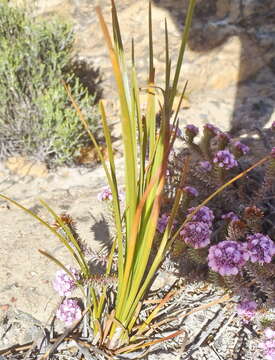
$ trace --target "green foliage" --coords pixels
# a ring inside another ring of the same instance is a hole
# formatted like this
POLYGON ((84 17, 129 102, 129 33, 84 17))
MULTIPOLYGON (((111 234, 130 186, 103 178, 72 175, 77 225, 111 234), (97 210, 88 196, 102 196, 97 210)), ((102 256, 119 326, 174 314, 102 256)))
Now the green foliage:
POLYGON ((5 0, 0 0, 0 139, 0 158, 16 154, 25 154, 46 161, 51 164, 71 163, 76 149, 87 143, 87 137, 68 99, 62 80, 69 84, 73 95, 87 119, 91 130, 95 133, 98 127, 93 95, 89 95, 87 90, 82 86, 80 80, 72 73, 71 52, 74 39, 71 26, 57 20, 36 22, 23 10, 9 7, 5 0))

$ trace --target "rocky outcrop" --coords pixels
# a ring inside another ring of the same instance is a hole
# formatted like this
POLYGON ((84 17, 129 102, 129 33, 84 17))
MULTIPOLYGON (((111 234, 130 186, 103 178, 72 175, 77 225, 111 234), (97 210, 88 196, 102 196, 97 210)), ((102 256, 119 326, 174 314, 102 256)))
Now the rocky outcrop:
MULTIPOLYGON (((223 89, 238 82, 244 81, 259 71, 262 67, 270 64, 271 68, 275 61, 275 4, 273 0, 268 0, 264 1, 258 0, 198 0, 196 5, 191 34, 189 41, 189 59, 188 74, 192 78, 193 73, 197 83, 192 83, 195 89, 202 87, 223 89)), ((154 3, 161 8, 169 12, 179 28, 183 28, 188 1, 184 1, 154 0, 154 3)))

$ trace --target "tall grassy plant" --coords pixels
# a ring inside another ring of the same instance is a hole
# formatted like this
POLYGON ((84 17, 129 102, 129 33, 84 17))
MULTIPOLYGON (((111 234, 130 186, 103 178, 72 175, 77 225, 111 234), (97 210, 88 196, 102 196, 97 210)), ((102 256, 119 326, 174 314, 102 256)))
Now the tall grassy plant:
MULTIPOLYGON (((126 204, 125 217, 125 236, 118 236, 118 289, 115 308, 115 318, 119 322, 121 331, 130 333, 134 324, 132 320, 139 304, 147 290, 165 254, 167 242, 171 232, 173 220, 173 215, 171 218, 154 261, 148 268, 156 231, 167 167, 168 157, 175 138, 171 130, 170 121, 184 52, 190 28, 195 1, 190 1, 185 28, 174 78, 171 83, 171 60, 169 56, 167 25, 165 30, 166 48, 166 81, 164 89, 157 89, 154 80, 155 71, 153 61, 153 39, 151 4, 149 8, 149 56, 148 97, 146 114, 142 115, 140 104, 140 88, 136 77, 134 42, 132 48, 132 62, 129 77, 115 3, 112 0, 113 38, 113 43, 99 7, 97 12, 103 34, 107 44, 115 78, 119 97, 121 114, 122 136, 124 148, 125 170, 126 204), (160 115, 161 119, 160 128, 156 126, 155 91, 162 91, 164 100, 160 115)), ((115 209, 119 209, 117 182, 112 180, 110 184, 111 188, 117 187, 114 194, 115 209)), ((118 328, 117 322, 111 327, 111 337, 118 328)), ((119 223, 117 231, 121 234, 122 223, 119 223)), ((108 146, 109 154, 112 156, 112 147, 108 146)), ((172 127, 177 128, 176 119, 172 127)), ((113 180, 117 176, 113 174, 113 180)))

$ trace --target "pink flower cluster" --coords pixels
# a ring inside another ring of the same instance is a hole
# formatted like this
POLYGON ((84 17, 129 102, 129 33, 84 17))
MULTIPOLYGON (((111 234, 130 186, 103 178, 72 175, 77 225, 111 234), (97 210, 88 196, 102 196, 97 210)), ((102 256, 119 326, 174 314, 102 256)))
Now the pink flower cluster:
POLYGON ((227 170, 228 170, 238 165, 238 163, 235 159, 234 155, 228 150, 221 150, 217 152, 213 159, 213 162, 217 164, 218 166, 227 170))
POLYGON ((262 350, 266 359, 267 360, 275 360, 275 330, 273 330, 270 328, 266 328, 264 332, 265 338, 265 340, 259 344, 259 346, 262 350))
POLYGON ((55 279, 53 281, 53 285, 54 289, 58 292, 60 296, 70 296, 73 290, 75 289, 76 285, 76 281, 80 279, 79 273, 78 270, 69 265, 65 267, 72 273, 73 277, 69 276, 69 274, 63 270, 58 270, 56 273, 55 279))
POLYGON ((111 189, 109 187, 105 187, 97 196, 98 200, 101 201, 107 201, 107 200, 111 201, 113 199, 111 189))
POLYGON ((233 143, 233 146, 235 150, 238 150, 236 151, 240 153, 239 154, 240 156, 245 155, 249 152, 250 148, 246 145, 240 142, 241 141, 237 141, 233 143))
MULTIPOLYGON (((76 287, 76 281, 80 279, 80 275, 77 269, 73 268, 73 267, 69 265, 65 267, 70 271, 73 276, 73 279, 66 271, 62 270, 57 271, 56 276, 53 282, 54 289, 58 292, 60 296, 70 296, 72 292, 76 287)), ((56 313, 57 318, 64 322, 69 327, 75 320, 80 319, 81 315, 81 310, 77 300, 69 299, 66 298, 62 303, 58 309, 56 313)))
POLYGON ((78 305, 78 301, 74 299, 64 299, 63 303, 61 304, 56 313, 57 318, 62 321, 69 327, 72 323, 81 318, 82 314, 80 306, 78 305))
POLYGON ((238 304, 237 307, 237 313, 242 319, 244 323, 248 323, 255 317, 257 309, 257 303, 254 301, 248 300, 244 300, 238 304))
MULTIPOLYGON (((180 234, 185 242, 192 247, 196 249, 205 247, 209 245, 212 232, 212 223, 214 219, 214 215, 211 209, 205 206, 203 206, 193 215, 191 221, 186 224, 180 232, 180 234)), ((188 209, 189 215, 195 210, 194 206, 193 208, 188 209)))
POLYGON ((266 235, 259 233, 251 235, 246 236, 248 241, 244 243, 240 243, 236 241, 227 240, 213 246, 209 249, 208 262, 210 268, 224 276, 236 275, 249 259, 252 262, 262 264, 271 262, 272 258, 275 254, 275 243, 266 235))
MULTIPOLYGON (((97 199, 100 201, 111 201, 113 199, 112 192, 110 188, 111 187, 105 187, 99 194, 98 192, 97 199)), ((123 191, 119 191, 118 193, 118 197, 119 201, 123 201, 125 198, 125 193, 123 191)))
MULTIPOLYGON (((214 215, 212 210, 206 206, 202 206, 192 217, 192 221, 197 221, 206 223, 209 227, 212 227, 212 223, 214 219, 214 215)), ((194 207, 188 209, 188 213, 191 214, 196 208, 194 207)))
POLYGON ((212 232, 207 223, 200 221, 195 221, 193 222, 188 222, 183 228, 180 233, 180 234, 185 242, 186 243, 192 247, 196 249, 198 248, 202 248, 208 246, 210 243, 210 237, 212 232))
POLYGON ((275 243, 271 240, 269 236, 261 234, 262 233, 255 233, 257 234, 249 235, 247 237, 248 242, 247 246, 250 256, 250 261, 254 263, 257 262, 260 264, 269 263, 271 262, 272 258, 275 254, 275 243))
POLYGON ((208 265, 213 271, 217 272, 223 276, 237 275, 239 271, 245 264, 249 259, 249 255, 245 245, 241 243, 234 241, 227 240, 219 243, 219 244, 211 246, 209 250, 208 259, 208 265))

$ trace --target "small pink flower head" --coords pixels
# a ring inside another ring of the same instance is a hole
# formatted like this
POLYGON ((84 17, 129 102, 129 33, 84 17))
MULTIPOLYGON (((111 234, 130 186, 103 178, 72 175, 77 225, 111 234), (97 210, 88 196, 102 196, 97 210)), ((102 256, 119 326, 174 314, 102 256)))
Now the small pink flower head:
POLYGON ((275 147, 273 147, 270 154, 272 158, 275 158, 275 147))
POLYGON ((212 170, 212 166, 210 162, 208 161, 200 161, 199 164, 202 169, 207 172, 210 172, 212 170))
POLYGON ((214 137, 218 135, 221 131, 216 127, 214 125, 207 123, 206 125, 205 123, 203 130, 204 128, 204 134, 209 137, 214 137))
POLYGON ((257 303, 254 301, 246 300, 244 300, 238 304, 237 307, 237 313, 242 319, 244 323, 248 323, 255 317, 257 309, 257 303))
POLYGON ((233 143, 233 148, 239 157, 247 154, 250 150, 250 148, 246 145, 240 142, 241 141, 237 141, 233 143))
MULTIPOLYGON (((210 228, 212 227, 212 223, 214 219, 215 218, 212 210, 206 206, 202 206, 192 217, 192 222, 197 221, 206 223, 210 228)), ((196 208, 194 207, 188 209, 188 213, 191 214, 196 208)))
POLYGON ((185 128, 188 133, 192 133, 193 136, 196 136, 199 132, 199 131, 198 127, 194 126, 196 125, 190 124, 185 127, 185 128))
POLYGON ((187 186, 183 188, 183 191, 190 197, 194 198, 198 196, 199 194, 197 190, 193 187, 189 186, 187 186))
POLYGON ((58 292, 60 296, 70 296, 72 292, 76 287, 76 283, 80 278, 79 271, 71 266, 67 264, 66 268, 70 271, 73 276, 73 278, 63 270, 58 270, 56 273, 55 279, 53 281, 53 285, 54 289, 58 292))
POLYGON ((228 170, 238 165, 238 163, 235 159, 234 155, 227 150, 221 150, 217 152, 213 160, 213 162, 217 164, 218 166, 226 169, 227 170, 228 170))
POLYGON ((264 332, 265 337, 264 341, 259 344, 259 346, 262 350, 266 360, 275 360, 275 331, 270 328, 266 328, 264 332))
POLYGON ((60 320, 64 322, 65 322, 66 326, 70 326, 75 321, 80 319, 82 315, 80 306, 78 305, 78 301, 74 299, 64 299, 63 303, 61 304, 56 313, 56 317, 60 320))
POLYGON ((247 248, 249 252, 250 257, 250 261, 254 263, 257 262, 260 264, 269 263, 273 260, 272 259, 273 255, 275 255, 275 243, 271 240, 269 236, 261 233, 255 233, 257 234, 249 235, 247 236, 248 244, 247 243, 247 248))
POLYGON ((217 138, 219 145, 219 149, 223 150, 229 143, 231 139, 230 135, 224 132, 219 132, 217 136, 217 138))
POLYGON ((181 237, 182 236, 185 243, 196 249, 205 247, 209 245, 210 243, 210 239, 212 231, 210 229, 208 225, 204 222, 196 221, 192 221, 194 222, 188 222, 183 228, 180 233, 181 237))
POLYGON ((231 212, 226 213, 221 216, 222 219, 225 220, 230 221, 228 222, 234 221, 238 221, 239 219, 239 218, 235 213, 231 211, 231 212))
POLYGON ((217 272, 223 276, 237 275, 239 271, 245 264, 249 258, 249 255, 244 244, 233 241, 226 240, 219 243, 219 244, 211 246, 209 250, 208 259, 208 265, 213 271, 217 272))
POLYGON ((169 220, 169 216, 165 213, 161 215, 158 220, 157 227, 158 232, 162 234, 163 232, 164 234, 164 232, 169 220))
POLYGON ((199 133, 199 129, 195 126, 191 124, 190 124, 185 127, 185 132, 187 139, 188 142, 192 142, 195 136, 199 133))
POLYGON ((109 187, 105 187, 100 193, 98 193, 97 197, 99 201, 105 201, 109 200, 109 201, 113 199, 111 189, 109 187))

